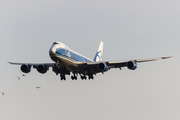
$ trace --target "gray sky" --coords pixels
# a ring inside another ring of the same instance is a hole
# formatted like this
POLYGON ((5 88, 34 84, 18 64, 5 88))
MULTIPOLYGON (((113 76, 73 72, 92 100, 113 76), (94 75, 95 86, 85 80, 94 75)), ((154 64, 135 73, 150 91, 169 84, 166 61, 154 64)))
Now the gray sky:
POLYGON ((179 73, 180 49, 180 15, 179 0, 135 0, 85 0, 61 0, 57 1, 53 0, 0 0, 0 53, 1 57, 0 62, 0 92, 5 92, 4 96, 0 95, 0 118, 4 120, 57 120, 61 119, 66 120, 132 120, 179 120, 180 102, 180 77, 179 73), (139 64, 136 70, 132 71, 125 68, 121 71, 118 69, 113 69, 103 74, 97 74, 94 80, 81 80, 80 78, 76 81, 72 81, 68 75, 66 81, 61 81, 60 78, 53 73, 51 69, 45 74, 40 74, 34 69, 18 82, 17 77, 23 74, 20 70, 20 66, 14 66, 7 64, 7 61, 18 62, 52 62, 49 56, 49 49, 54 41, 59 41, 65 44, 74 50, 92 59, 93 59, 100 41, 104 41, 104 51, 103 60, 107 61, 151 58, 171 55, 175 57, 171 59, 139 64), (39 89, 35 89, 36 86, 43 86, 39 89))

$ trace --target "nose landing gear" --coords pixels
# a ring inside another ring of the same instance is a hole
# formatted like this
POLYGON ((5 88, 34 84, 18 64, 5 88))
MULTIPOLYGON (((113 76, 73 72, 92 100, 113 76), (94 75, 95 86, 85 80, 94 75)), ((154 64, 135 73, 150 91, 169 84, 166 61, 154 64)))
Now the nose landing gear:
POLYGON ((65 74, 60 74, 61 81, 62 80, 66 80, 65 74))

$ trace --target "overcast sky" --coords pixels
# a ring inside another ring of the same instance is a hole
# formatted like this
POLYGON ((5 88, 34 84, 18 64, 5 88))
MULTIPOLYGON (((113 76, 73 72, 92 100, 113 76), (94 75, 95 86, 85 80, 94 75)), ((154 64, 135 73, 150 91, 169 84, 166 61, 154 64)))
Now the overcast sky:
POLYGON ((0 118, 3 120, 81 120, 174 120, 180 120, 180 102, 180 46, 180 0, 174 0, 118 0, 58 0, 1 0, 0 3, 0 91, 5 93, 5 95, 0 95, 0 118), (122 70, 116 69, 112 69, 104 74, 97 74, 93 80, 81 80, 78 75, 78 81, 72 81, 68 75, 66 81, 61 81, 59 76, 56 76, 51 69, 45 74, 38 73, 36 69, 32 69, 30 73, 18 80, 17 77, 23 74, 20 70, 20 66, 9 65, 6 61, 19 62, 52 62, 49 56, 49 49, 54 41, 58 41, 64 43, 73 50, 92 59, 93 59, 100 42, 104 41, 104 50, 103 61, 128 60, 150 58, 154 58, 164 56, 175 56, 170 59, 138 64, 138 68, 134 71, 124 68, 122 70), (36 89, 37 86, 43 86, 39 89, 36 89))

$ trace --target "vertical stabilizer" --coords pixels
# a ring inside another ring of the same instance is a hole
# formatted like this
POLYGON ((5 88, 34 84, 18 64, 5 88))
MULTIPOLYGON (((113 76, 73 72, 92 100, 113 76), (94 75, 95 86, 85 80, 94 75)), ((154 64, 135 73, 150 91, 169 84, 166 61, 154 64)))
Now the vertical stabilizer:
POLYGON ((101 62, 102 61, 103 49, 103 42, 101 41, 98 49, 94 58, 94 61, 97 62, 101 62))

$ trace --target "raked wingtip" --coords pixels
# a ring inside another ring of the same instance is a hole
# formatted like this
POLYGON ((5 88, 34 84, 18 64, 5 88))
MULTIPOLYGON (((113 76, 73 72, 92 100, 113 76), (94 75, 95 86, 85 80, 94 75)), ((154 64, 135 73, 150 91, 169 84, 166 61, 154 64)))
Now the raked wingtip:
POLYGON ((170 56, 166 57, 162 57, 162 59, 166 59, 171 58, 174 56, 170 56))

